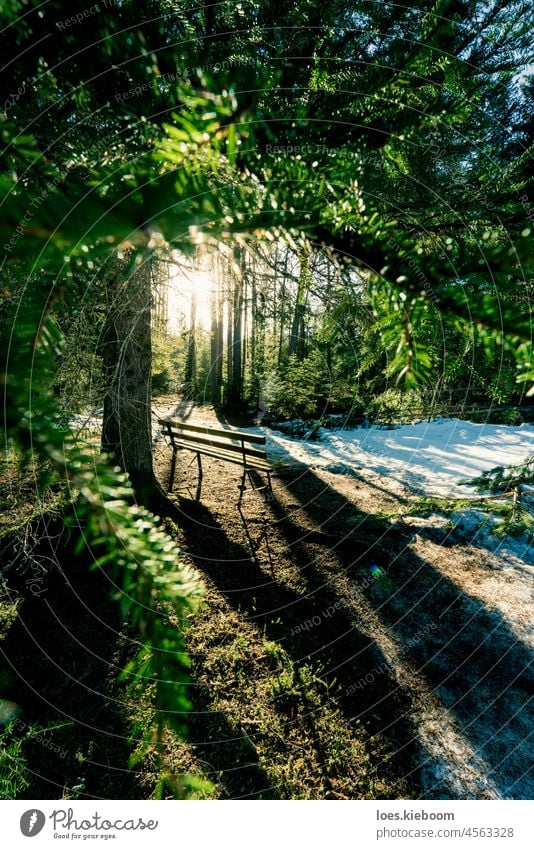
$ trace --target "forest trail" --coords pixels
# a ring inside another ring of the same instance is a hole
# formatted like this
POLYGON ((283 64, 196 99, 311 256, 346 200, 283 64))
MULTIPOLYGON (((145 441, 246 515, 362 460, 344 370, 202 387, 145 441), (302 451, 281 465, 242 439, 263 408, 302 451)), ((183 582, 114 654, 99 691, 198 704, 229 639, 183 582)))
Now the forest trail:
MULTIPOLYGON (((345 798, 361 791, 351 783, 350 743, 369 763, 378 783, 371 792, 397 798, 411 794, 427 798, 528 798, 532 791, 529 774, 533 753, 531 740, 532 636, 529 613, 533 571, 523 548, 485 547, 486 537, 467 523, 455 524, 436 514, 431 522, 409 512, 416 496, 401 483, 360 472, 357 477, 296 465, 275 476, 273 502, 247 489, 241 520, 236 507, 239 470, 216 460, 204 457, 205 475, 200 502, 194 500, 196 477, 185 454, 180 467, 177 499, 184 520, 178 536, 186 556, 199 568, 208 586, 208 610, 191 643, 196 681, 201 691, 209 680, 212 695, 207 714, 223 709, 239 739, 244 733, 265 776, 260 783, 239 785, 240 766, 231 778, 216 770, 220 795, 277 796, 277 748, 265 725, 277 726, 287 746, 278 755, 289 769, 302 770, 301 760, 322 760, 321 789, 307 776, 309 798, 345 798), (326 690, 309 709, 316 726, 312 741, 303 740, 299 729, 306 720, 302 710, 272 718, 272 707, 257 692, 272 678, 272 653, 278 675, 288 653, 292 664, 323 681, 326 690), (218 685, 214 647, 205 643, 207 620, 224 612, 231 630, 217 640, 245 642, 247 688, 254 686, 254 699, 243 700, 243 680, 228 668, 218 685), (345 738, 346 776, 321 750, 318 720, 335 710, 345 738), (258 541, 268 525, 267 536, 251 559, 248 535, 258 541)), ((161 479, 165 481, 171 452, 159 442, 155 453, 161 479)), ((219 730, 209 740, 201 739, 196 754, 222 746, 219 730)), ((193 418, 213 422, 213 413, 196 410, 193 418)), ((299 781, 284 774, 285 793, 299 781)))

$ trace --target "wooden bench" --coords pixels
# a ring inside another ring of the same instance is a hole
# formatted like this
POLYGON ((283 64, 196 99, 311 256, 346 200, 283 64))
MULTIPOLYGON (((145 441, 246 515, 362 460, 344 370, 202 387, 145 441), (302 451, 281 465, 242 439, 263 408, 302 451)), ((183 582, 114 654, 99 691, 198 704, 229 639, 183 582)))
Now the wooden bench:
POLYGON ((189 423, 170 418, 159 418, 158 422, 162 429, 163 435, 169 439, 173 452, 168 490, 172 492, 175 476, 177 452, 181 449, 196 452, 199 477, 199 489, 203 475, 201 455, 205 455, 242 466, 243 470, 240 486, 239 505, 242 499, 247 475, 254 490, 265 488, 256 486, 250 472, 257 471, 267 474, 267 487, 272 497, 271 473, 272 467, 267 458, 264 446, 266 442, 265 436, 231 429, 217 428, 201 424, 189 423))

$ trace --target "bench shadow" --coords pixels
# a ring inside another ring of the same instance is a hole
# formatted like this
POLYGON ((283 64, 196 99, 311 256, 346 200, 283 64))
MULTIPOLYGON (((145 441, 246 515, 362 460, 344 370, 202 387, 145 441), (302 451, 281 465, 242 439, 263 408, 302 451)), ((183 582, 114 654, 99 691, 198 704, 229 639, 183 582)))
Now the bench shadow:
MULTIPOLYGON (((488 765, 490 778, 505 798, 529 798, 533 788, 529 773, 532 753, 528 738, 533 716, 531 705, 534 683, 531 652, 514 632, 498 610, 490 610, 481 601, 467 593, 409 547, 414 535, 395 527, 387 527, 363 513, 359 525, 344 532, 343 518, 354 514, 357 508, 309 470, 307 475, 294 480, 285 477, 281 482, 293 500, 300 504, 301 516, 317 524, 345 574, 362 586, 366 575, 366 561, 354 557, 354 534, 384 574, 384 580, 371 583, 364 593, 383 622, 401 641, 405 655, 425 679, 448 710, 457 718, 460 730, 488 765)), ((307 537, 282 519, 283 508, 275 503, 270 507, 278 528, 291 539, 307 537)), ((306 579, 315 581, 314 566, 309 564, 306 579)), ((444 534, 444 552, 448 552, 449 538, 444 534)), ((436 535, 429 536, 436 544, 436 535)))
MULTIPOLYGON (((245 619, 264 632, 268 639, 281 644, 298 670, 311 662, 328 688, 335 706, 343 712, 350 724, 363 724, 370 741, 378 735, 387 742, 388 771, 401 786, 404 775, 414 769, 413 744, 413 729, 405 718, 407 714, 407 700, 385 668, 385 657, 375 643, 362 631, 356 627, 344 610, 342 600, 315 575, 307 575, 308 588, 305 594, 300 594, 264 571, 243 545, 230 539, 212 512, 202 503, 179 498, 180 524, 186 551, 198 569, 209 577, 231 606, 245 619), (362 691, 355 690, 353 683, 366 675, 373 680, 362 691), (335 615, 325 618, 324 609, 334 605, 335 615), (306 630, 302 627, 303 622, 319 623, 306 630)), ((378 756, 370 745, 373 767, 380 768, 384 751, 378 756)), ((292 557, 298 560, 306 555, 294 548, 292 557)))

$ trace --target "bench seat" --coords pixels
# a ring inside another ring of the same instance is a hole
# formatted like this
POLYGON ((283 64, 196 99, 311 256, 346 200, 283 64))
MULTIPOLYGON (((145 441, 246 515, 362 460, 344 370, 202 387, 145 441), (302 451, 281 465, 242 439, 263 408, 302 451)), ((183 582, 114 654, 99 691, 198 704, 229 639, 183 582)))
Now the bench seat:
POLYGON ((187 450, 196 453, 199 473, 199 484, 202 478, 201 455, 205 455, 243 467, 241 486, 241 499, 245 484, 246 475, 253 471, 267 473, 269 491, 272 492, 270 474, 273 468, 267 457, 265 448, 266 438, 262 435, 226 428, 211 427, 200 423, 191 423, 169 418, 159 418, 157 422, 161 425, 163 434, 168 438, 173 449, 173 455, 168 489, 172 492, 176 467, 176 458, 178 450, 187 450))

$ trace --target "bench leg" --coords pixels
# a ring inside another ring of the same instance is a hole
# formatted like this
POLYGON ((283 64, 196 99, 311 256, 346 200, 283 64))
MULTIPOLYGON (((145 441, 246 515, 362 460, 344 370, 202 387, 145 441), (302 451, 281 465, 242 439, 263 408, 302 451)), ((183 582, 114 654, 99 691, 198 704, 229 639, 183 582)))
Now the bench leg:
POLYGON ((245 489, 246 489, 246 484, 247 470, 248 469, 244 468, 241 480, 239 487, 240 493, 238 503, 238 509, 240 509, 245 489))
POLYGON ((260 561, 257 555, 258 549, 264 540, 268 557, 271 573, 274 580, 275 576, 274 566, 269 541, 269 522, 264 518, 261 520, 263 528, 256 540, 253 540, 248 527, 248 524, 240 503, 238 503, 237 508, 241 518, 243 527, 250 551, 252 562, 261 567, 260 561))
POLYGON ((169 480, 168 491, 172 492, 174 481, 176 466, 176 462, 177 450, 173 448, 173 454, 171 464, 171 468, 169 480))
POLYGON ((240 491, 238 506, 242 504, 243 495, 246 488, 246 482, 247 476, 253 490, 256 492, 266 489, 268 490, 267 500, 271 501, 274 500, 274 496, 272 486, 271 473, 266 471, 267 479, 267 485, 265 486, 257 487, 252 476, 252 471, 248 468, 244 468, 244 469, 240 484, 238 487, 240 491))
POLYGON ((198 474, 197 487, 195 496, 195 500, 200 501, 201 497, 202 488, 203 472, 201 459, 201 455, 197 451, 197 458, 198 474))
POLYGON ((272 559, 270 546, 269 543, 269 526, 267 520, 264 520, 264 534, 267 552, 272 575, 274 580, 275 577, 274 564, 272 559))

